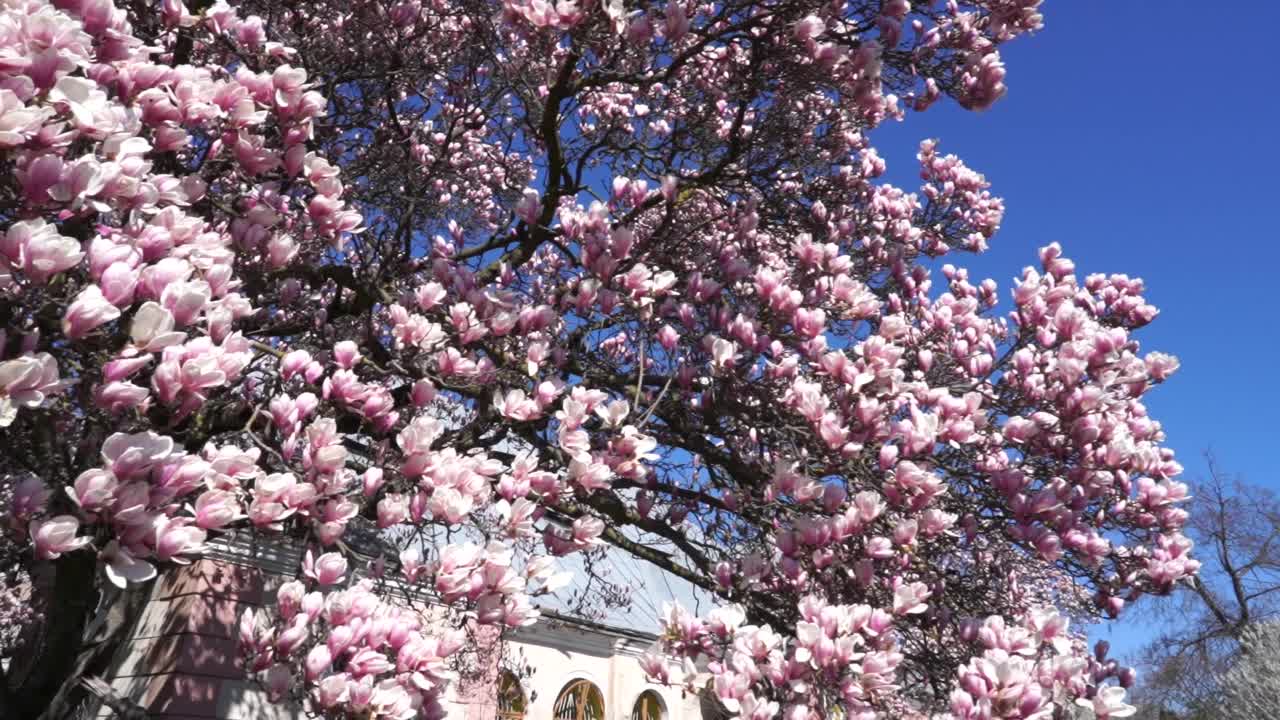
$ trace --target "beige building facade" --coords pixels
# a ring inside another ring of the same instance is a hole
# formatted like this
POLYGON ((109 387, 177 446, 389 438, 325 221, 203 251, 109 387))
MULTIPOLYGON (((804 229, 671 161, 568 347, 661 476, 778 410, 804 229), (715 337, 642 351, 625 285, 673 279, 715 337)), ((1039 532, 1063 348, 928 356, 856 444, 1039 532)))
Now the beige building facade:
MULTIPOLYGON (((279 544, 258 545, 246 538, 230 538, 212 547, 203 559, 161 576, 148 590, 150 598, 105 678, 119 694, 146 709, 151 716, 168 720, 302 720, 308 716, 299 708, 275 703, 237 667, 237 621, 244 610, 271 601, 275 588, 297 571, 299 550, 279 544)), ((507 636, 502 656, 515 662, 495 663, 477 678, 451 684, 447 706, 449 720, 702 720, 705 716, 699 697, 646 681, 639 659, 656 639, 650 632, 575 619, 551 610, 536 624, 507 636)), ((105 707, 97 716, 111 717, 105 707)))

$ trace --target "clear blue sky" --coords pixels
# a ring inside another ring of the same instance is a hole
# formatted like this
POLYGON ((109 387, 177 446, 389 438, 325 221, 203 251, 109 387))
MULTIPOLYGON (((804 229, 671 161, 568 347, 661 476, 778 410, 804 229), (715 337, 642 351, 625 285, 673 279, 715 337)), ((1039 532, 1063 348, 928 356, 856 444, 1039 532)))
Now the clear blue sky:
MULTIPOLYGON (((922 138, 938 137, 941 151, 954 152, 989 179, 1008 207, 1003 227, 985 256, 952 258, 976 276, 998 280, 1006 303, 1012 278, 1036 259, 1036 248, 1058 240, 1081 272, 1121 272, 1144 278, 1161 315, 1138 335, 1145 349, 1174 353, 1182 360, 1181 372, 1149 396, 1152 415, 1160 420, 1190 479, 1204 472, 1201 451, 1211 447, 1224 468, 1280 491, 1280 470, 1273 467, 1274 450, 1280 449, 1280 384, 1275 375, 1280 338, 1275 272, 1280 268, 1280 203, 1274 183, 1280 164, 1280 79, 1275 51, 1280 6, 1269 2, 1227 7, 1187 0, 1049 0, 1044 6, 1045 28, 1037 35, 1016 40, 1001 51, 1008 69, 1009 94, 989 111, 977 114, 942 105, 877 131, 872 140, 890 165, 890 182, 915 188, 915 147, 922 138)), ((1145 633, 1141 626, 1099 631, 1119 650, 1136 646, 1145 633)))

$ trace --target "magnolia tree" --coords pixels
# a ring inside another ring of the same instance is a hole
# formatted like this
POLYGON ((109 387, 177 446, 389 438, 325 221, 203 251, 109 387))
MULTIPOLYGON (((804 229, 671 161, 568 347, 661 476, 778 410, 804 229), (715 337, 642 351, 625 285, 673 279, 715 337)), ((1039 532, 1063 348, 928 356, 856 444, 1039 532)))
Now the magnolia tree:
POLYGON ((234 528, 308 543, 305 561, 272 608, 246 613, 239 627, 246 665, 276 698, 300 700, 325 718, 441 718, 448 660, 463 645, 459 631, 404 608, 357 575, 343 532, 367 521, 404 540, 404 552, 373 571, 421 588, 472 624, 503 630, 535 622, 540 595, 560 584, 556 557, 611 546, 653 563, 720 601, 706 619, 673 606, 645 668, 656 681, 704 685, 743 719, 1123 717, 1130 674, 1068 628, 1068 618, 1108 613, 1192 574, 1178 467, 1142 397, 1177 368, 1172 356, 1140 353, 1132 332, 1155 318, 1139 280, 1121 275, 1080 275, 1056 245, 1042 249, 1001 310, 997 286, 941 259, 987 248, 1004 210, 982 176, 928 140, 919 146, 920 189, 911 192, 879 181, 886 165, 869 142, 874 127, 948 100, 983 110, 1005 93, 999 45, 1040 27, 1039 0, 843 1, 426 0, 256 1, 0 0, 0 458, 8 500, 3 544, 6 628, 43 619, 23 688, 5 682, 3 701, 23 718, 52 713, 96 652, 84 642, 113 601, 197 556, 208 539, 234 528))

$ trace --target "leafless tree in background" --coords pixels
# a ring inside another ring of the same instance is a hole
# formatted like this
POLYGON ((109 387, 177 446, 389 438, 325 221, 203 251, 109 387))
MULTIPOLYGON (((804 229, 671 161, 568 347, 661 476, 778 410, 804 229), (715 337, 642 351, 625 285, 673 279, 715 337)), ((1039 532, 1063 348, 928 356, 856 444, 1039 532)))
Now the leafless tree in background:
POLYGON ((1280 623, 1268 622, 1251 625, 1243 634, 1241 659, 1221 677, 1222 695, 1220 703, 1223 718, 1280 718, 1280 676, 1277 672, 1280 667, 1280 623))
POLYGON ((1170 596, 1151 602, 1157 617, 1166 621, 1166 630, 1146 646, 1143 653, 1144 674, 1139 697, 1157 718, 1161 710, 1173 710, 1182 718, 1214 718, 1221 709, 1223 671, 1236 665, 1242 651, 1242 640, 1248 627, 1280 617, 1280 502, 1272 491, 1230 476, 1206 453, 1209 477, 1195 486, 1186 533, 1196 541, 1196 556, 1203 564, 1199 576, 1170 596))

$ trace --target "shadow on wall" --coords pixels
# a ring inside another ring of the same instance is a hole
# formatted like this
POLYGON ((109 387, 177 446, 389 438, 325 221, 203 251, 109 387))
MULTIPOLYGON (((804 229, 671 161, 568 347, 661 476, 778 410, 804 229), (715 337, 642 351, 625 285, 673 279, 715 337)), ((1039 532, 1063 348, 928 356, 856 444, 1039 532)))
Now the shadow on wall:
MULTIPOLYGON (((300 708, 271 702, 238 665, 238 621, 244 610, 273 600, 276 588, 288 578, 271 566, 278 562, 290 562, 289 550, 249 548, 247 553, 232 546, 229 551, 215 552, 184 568, 176 568, 161 576, 150 589, 151 597, 105 678, 117 693, 147 710, 149 716, 169 720, 302 720, 305 716, 300 708), (281 555, 264 559, 263 554, 281 555)), ((111 711, 103 706, 95 717, 111 717, 111 711)))

